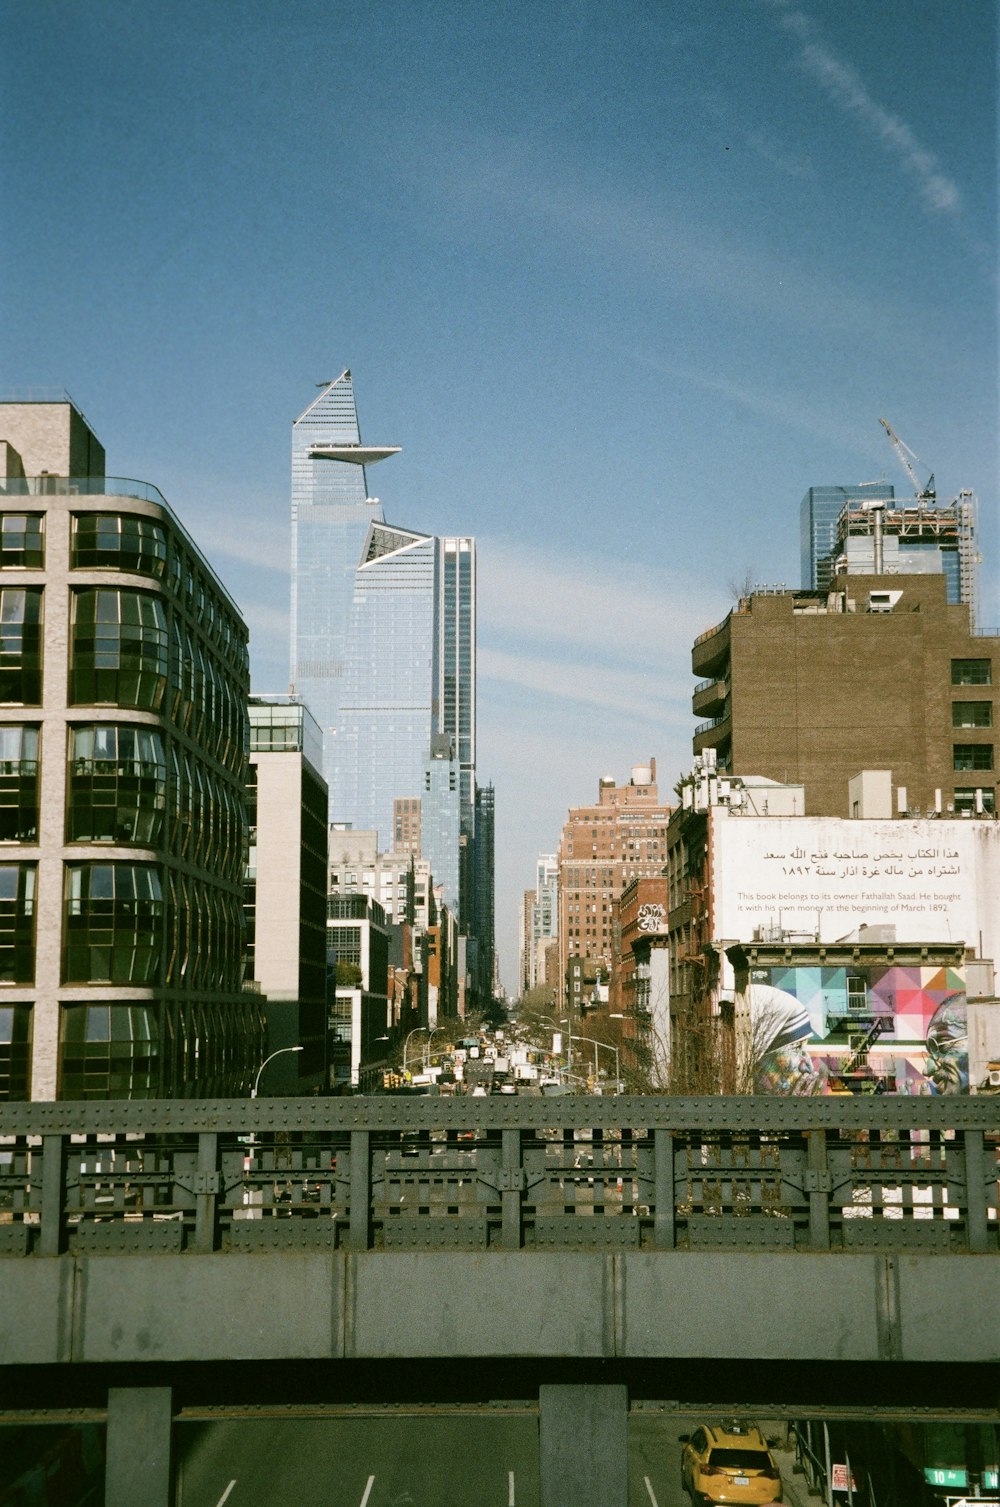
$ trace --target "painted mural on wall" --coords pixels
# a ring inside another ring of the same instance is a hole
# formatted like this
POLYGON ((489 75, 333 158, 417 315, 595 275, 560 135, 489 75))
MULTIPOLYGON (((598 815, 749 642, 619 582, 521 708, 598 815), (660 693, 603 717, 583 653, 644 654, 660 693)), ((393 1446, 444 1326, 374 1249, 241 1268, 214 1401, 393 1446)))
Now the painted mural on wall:
POLYGON ((908 967, 879 965, 866 968, 774 966, 752 969, 749 998, 756 1092, 792 1095, 886 1093, 917 1095, 969 1093, 969 1076, 966 993, 963 973, 948 967, 908 967))

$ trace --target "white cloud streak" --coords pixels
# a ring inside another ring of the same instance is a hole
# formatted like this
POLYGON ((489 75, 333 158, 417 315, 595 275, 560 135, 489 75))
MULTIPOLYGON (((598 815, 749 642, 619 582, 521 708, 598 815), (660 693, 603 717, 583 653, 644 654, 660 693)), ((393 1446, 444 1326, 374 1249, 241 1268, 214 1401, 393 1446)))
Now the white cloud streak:
POLYGON ((684 685, 665 676, 661 667, 652 665, 648 671, 620 667, 606 668, 587 663, 571 663, 481 647, 478 656, 479 678, 504 682, 546 697, 578 702, 606 712, 618 712, 632 719, 654 722, 660 727, 676 718, 678 705, 684 706, 680 699, 685 693, 690 694, 690 680, 684 685))
POLYGON ((907 176, 914 180, 923 206, 931 213, 958 216, 961 211, 961 196, 957 185, 943 170, 935 154, 921 143, 911 128, 901 117, 886 109, 872 95, 856 70, 820 39, 814 21, 801 10, 787 8, 787 0, 767 0, 779 12, 780 25, 797 38, 800 44, 798 65, 819 83, 832 103, 857 121, 875 143, 883 147, 907 176))
POLYGON ((251 604, 242 608, 252 635, 280 641, 282 649, 287 650, 287 643, 289 632, 289 614, 287 610, 274 609, 261 604, 251 604))
MULTIPOLYGON (((244 515, 244 528, 233 528, 232 520, 215 523, 204 516, 198 520, 197 535, 199 545, 213 558, 224 558, 290 577, 290 553, 287 548, 277 547, 273 532, 268 529, 266 513, 261 509, 259 513, 244 515)), ((234 508, 233 517, 239 516, 234 508)))
MULTIPOLYGON (((515 541, 479 538, 478 615, 480 630, 519 634, 551 647, 555 641, 583 651, 633 655, 636 645, 653 646, 654 652, 674 642, 687 643, 691 632, 691 599, 698 594, 698 585, 619 557, 612 572, 607 556, 556 560, 536 549, 519 547, 515 541), (623 589, 623 572, 628 580, 623 589)), ((721 602, 717 587, 705 589, 706 627, 721 602)))
POLYGON ((828 408, 822 410, 783 395, 770 393, 729 378, 696 370, 678 363, 666 362, 655 356, 644 355, 639 357, 648 368, 697 387, 762 418, 775 421, 784 428, 792 426, 818 439, 867 457, 871 448, 865 445, 851 425, 837 421, 828 408))
MULTIPOLYGON (((478 677, 540 697, 573 702, 606 712, 657 723, 662 728, 690 720, 690 644, 699 624, 692 625, 691 599, 699 597, 698 585, 639 564, 626 566, 629 582, 624 590, 619 575, 609 579, 607 559, 554 559, 509 542, 486 539, 479 542, 478 677)), ((704 591, 700 613, 706 627, 723 616, 728 608, 716 586, 704 591)))
POLYGON ((860 295, 854 285, 807 266, 798 267, 787 244, 777 251, 742 238, 735 223, 717 224, 699 217, 697 206, 676 198, 653 200, 618 183, 569 174, 557 160, 545 158, 530 142, 514 139, 463 142, 451 163, 443 151, 436 160, 432 189, 438 200, 468 212, 470 228, 492 225, 488 207, 517 221, 543 227, 548 240, 558 235, 570 253, 628 270, 631 277, 645 268, 658 295, 677 300, 692 288, 722 295, 730 308, 743 307, 787 326, 869 341, 899 339, 898 326, 882 302, 860 295))

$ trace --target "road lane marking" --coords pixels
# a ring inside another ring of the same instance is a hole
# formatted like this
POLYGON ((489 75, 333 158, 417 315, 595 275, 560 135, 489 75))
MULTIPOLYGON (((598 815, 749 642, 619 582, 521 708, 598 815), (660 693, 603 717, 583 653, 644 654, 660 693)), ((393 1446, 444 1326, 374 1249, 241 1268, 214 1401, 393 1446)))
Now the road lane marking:
POLYGON ((508 1507, 515 1507, 515 1476, 514 1471, 508 1471, 508 1507))
POLYGON ((360 1503, 360 1507, 367 1507, 369 1499, 375 1480, 375 1476, 371 1474, 368 1478, 366 1486, 360 1503))
POLYGON ((230 1495, 233 1489, 237 1483, 236 1479, 232 1479, 229 1483, 219 1500, 216 1507, 223 1507, 230 1495))
POLYGON ((659 1507, 654 1493, 652 1485, 648 1476, 644 1476, 644 1480, 646 1488, 650 1501, 652 1507, 659 1507))

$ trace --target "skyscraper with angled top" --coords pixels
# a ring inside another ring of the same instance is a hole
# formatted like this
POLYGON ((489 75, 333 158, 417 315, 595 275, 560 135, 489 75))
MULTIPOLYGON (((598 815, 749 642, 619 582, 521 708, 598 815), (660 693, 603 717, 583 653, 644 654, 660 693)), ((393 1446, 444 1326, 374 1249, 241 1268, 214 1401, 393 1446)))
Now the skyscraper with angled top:
POLYGON ((361 443, 350 371, 328 385, 293 426, 292 505, 293 521, 292 682, 297 694, 310 706, 324 732, 324 772, 330 788, 330 819, 377 832, 380 850, 391 850, 394 834, 394 802, 427 800, 427 844, 437 833, 436 878, 448 884, 450 905, 459 891, 463 925, 472 912, 472 851, 476 838, 476 553, 472 537, 441 537, 386 522, 380 501, 367 496, 366 467, 399 449, 361 443), (454 829, 457 812, 456 853, 443 852, 441 834, 454 829))
POLYGON ((345 370, 336 380, 323 384, 321 392, 292 425, 291 681, 294 692, 308 705, 324 733, 324 775, 331 784, 331 746, 343 689, 347 636, 356 570, 372 522, 382 522, 381 503, 368 495, 367 467, 399 451, 399 447, 362 445, 350 370, 345 370))

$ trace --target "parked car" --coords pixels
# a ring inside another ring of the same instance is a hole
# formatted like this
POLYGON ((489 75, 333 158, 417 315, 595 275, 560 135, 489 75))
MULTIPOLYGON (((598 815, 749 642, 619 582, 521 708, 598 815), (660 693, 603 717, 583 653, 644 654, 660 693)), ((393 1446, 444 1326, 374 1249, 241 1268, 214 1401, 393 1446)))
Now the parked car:
POLYGON ((699 1426, 691 1436, 682 1436, 681 1485, 688 1492, 695 1507, 704 1507, 713 1503, 748 1504, 758 1507, 782 1501, 782 1489, 779 1469, 760 1430, 752 1424, 732 1419, 722 1424, 699 1426))

